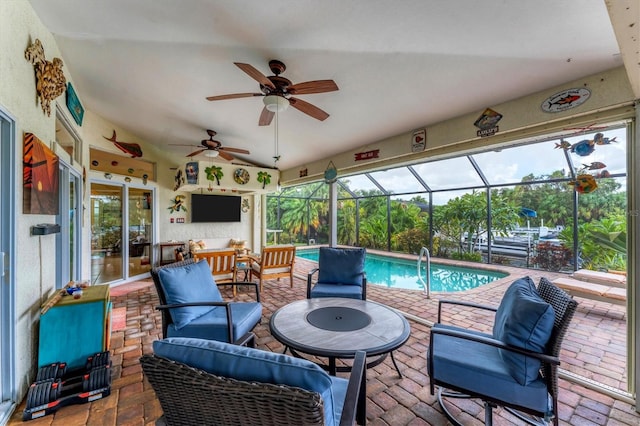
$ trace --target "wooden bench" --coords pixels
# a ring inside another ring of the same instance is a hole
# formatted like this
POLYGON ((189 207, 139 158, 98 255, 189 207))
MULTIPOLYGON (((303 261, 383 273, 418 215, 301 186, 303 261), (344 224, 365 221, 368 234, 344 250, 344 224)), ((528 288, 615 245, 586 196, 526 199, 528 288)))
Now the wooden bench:
POLYGON ((596 300, 619 305, 626 305, 626 300, 627 292, 625 287, 614 286, 605 284, 589 282, 566 277, 561 277, 553 280, 553 284, 561 288, 573 296, 596 300))

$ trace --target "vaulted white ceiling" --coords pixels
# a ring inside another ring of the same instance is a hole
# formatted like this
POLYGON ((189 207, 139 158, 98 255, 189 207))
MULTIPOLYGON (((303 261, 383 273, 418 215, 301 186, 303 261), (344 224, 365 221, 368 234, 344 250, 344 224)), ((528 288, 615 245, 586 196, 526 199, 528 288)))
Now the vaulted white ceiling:
MULTIPOLYGON (((333 79, 340 91, 297 96, 331 114, 322 122, 292 108, 277 115, 279 169, 292 168, 379 140, 484 108, 624 64, 604 0, 536 1, 478 0, 338 0, 262 1, 240 0, 30 0, 41 20, 55 36, 84 107, 175 155, 178 160, 194 150, 206 135, 205 129, 213 129, 224 146, 251 150, 251 155, 237 157, 260 165, 274 166, 276 124, 257 126, 263 105, 261 96, 211 102, 205 97, 233 93, 260 92, 258 83, 233 63, 247 63, 269 77, 268 60, 279 59, 288 67, 282 75, 295 83, 312 80, 333 79), (187 148, 171 144, 193 144, 187 148)), ((625 26, 623 12, 616 28, 625 26)))

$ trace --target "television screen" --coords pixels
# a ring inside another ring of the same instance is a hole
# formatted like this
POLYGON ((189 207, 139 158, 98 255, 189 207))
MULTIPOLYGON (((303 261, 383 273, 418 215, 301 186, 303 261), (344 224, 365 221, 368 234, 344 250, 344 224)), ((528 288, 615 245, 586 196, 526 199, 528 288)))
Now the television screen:
POLYGON ((192 194, 191 201, 191 220, 193 223, 202 222, 241 222, 241 197, 237 196, 205 195, 206 194, 192 194))

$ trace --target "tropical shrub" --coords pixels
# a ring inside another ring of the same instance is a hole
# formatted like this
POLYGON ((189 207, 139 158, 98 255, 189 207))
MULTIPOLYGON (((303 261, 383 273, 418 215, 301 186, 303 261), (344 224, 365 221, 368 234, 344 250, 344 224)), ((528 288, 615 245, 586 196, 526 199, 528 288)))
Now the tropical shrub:
POLYGON ((541 269, 552 271, 559 271, 569 266, 573 257, 570 249, 561 244, 546 241, 537 243, 537 251, 536 255, 533 259, 534 264, 541 269))
MULTIPOLYGON (((625 215, 621 214, 596 220, 587 223, 583 223, 578 226, 578 234, 580 261, 581 261, 580 267, 593 270, 626 270, 627 266, 627 251, 626 247, 627 237, 626 230, 627 224, 625 215)), ((568 246, 573 247, 573 234, 570 228, 564 230, 559 234, 559 238, 568 246)))
POLYGON ((418 228, 411 228, 393 235, 392 240, 392 250, 405 253, 418 254, 422 247, 429 247, 429 234, 426 230, 418 228))
POLYGON ((451 257, 452 259, 459 260, 474 262, 481 262, 482 260, 482 256, 480 252, 454 252, 451 257))
POLYGON ((434 236, 433 243, 433 251, 432 256, 444 258, 450 258, 452 253, 459 250, 459 242, 453 241, 452 239, 440 236, 434 236))
POLYGON ((491 260, 493 264, 508 265, 512 264, 512 259, 506 256, 498 255, 492 255, 491 260))

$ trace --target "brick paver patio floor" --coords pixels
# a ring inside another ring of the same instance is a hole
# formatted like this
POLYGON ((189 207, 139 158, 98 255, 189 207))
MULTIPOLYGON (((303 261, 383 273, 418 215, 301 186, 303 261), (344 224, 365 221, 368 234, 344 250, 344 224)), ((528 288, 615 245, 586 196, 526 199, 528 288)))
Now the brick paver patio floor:
MULTIPOLYGON (((154 308, 159 302, 151 279, 114 288, 112 298, 115 307, 127 307, 126 329, 112 332, 113 383, 111 396, 91 403, 67 406, 50 415, 27 422, 31 425, 153 425, 162 412, 153 390, 144 379, 138 359, 144 353, 151 353, 151 343, 161 336, 161 316, 154 308)), ((399 379, 390 359, 367 371, 367 420, 370 425, 448 425, 434 395, 430 395, 425 356, 429 337, 429 322, 436 319, 437 299, 444 296, 436 293, 428 300, 422 292, 369 285, 368 299, 386 304, 407 313, 412 328, 410 340, 394 354, 404 377, 399 379)), ((563 346, 561 369, 607 384, 614 389, 626 390, 626 315, 623 307, 578 298, 580 305, 563 346)), ((564 425, 640 425, 640 414, 627 402, 561 379, 560 384, 560 423, 564 425)), ((270 335, 268 324, 271 314, 280 307, 292 301, 304 298, 306 293, 306 272, 316 265, 305 259, 296 262, 296 277, 292 289, 286 279, 266 282, 261 298, 264 307, 262 323, 255 329, 258 348, 282 353, 283 346, 270 335)), ((498 267, 511 273, 509 277, 460 294, 452 294, 445 297, 497 305, 505 289, 515 278, 529 274, 536 282, 541 275, 553 278, 554 274, 521 269, 498 267)), ((481 425, 484 417, 482 404, 475 400, 457 400, 453 408, 465 425, 481 425)), ((490 327, 490 319, 475 312, 460 312, 450 309, 445 320, 480 329, 490 327)), ((517 425, 522 423, 503 409, 496 409, 494 416, 495 425, 517 425)), ((10 425, 22 423, 23 401, 10 421, 10 425)), ((240 292, 239 298, 248 297, 240 292)))

